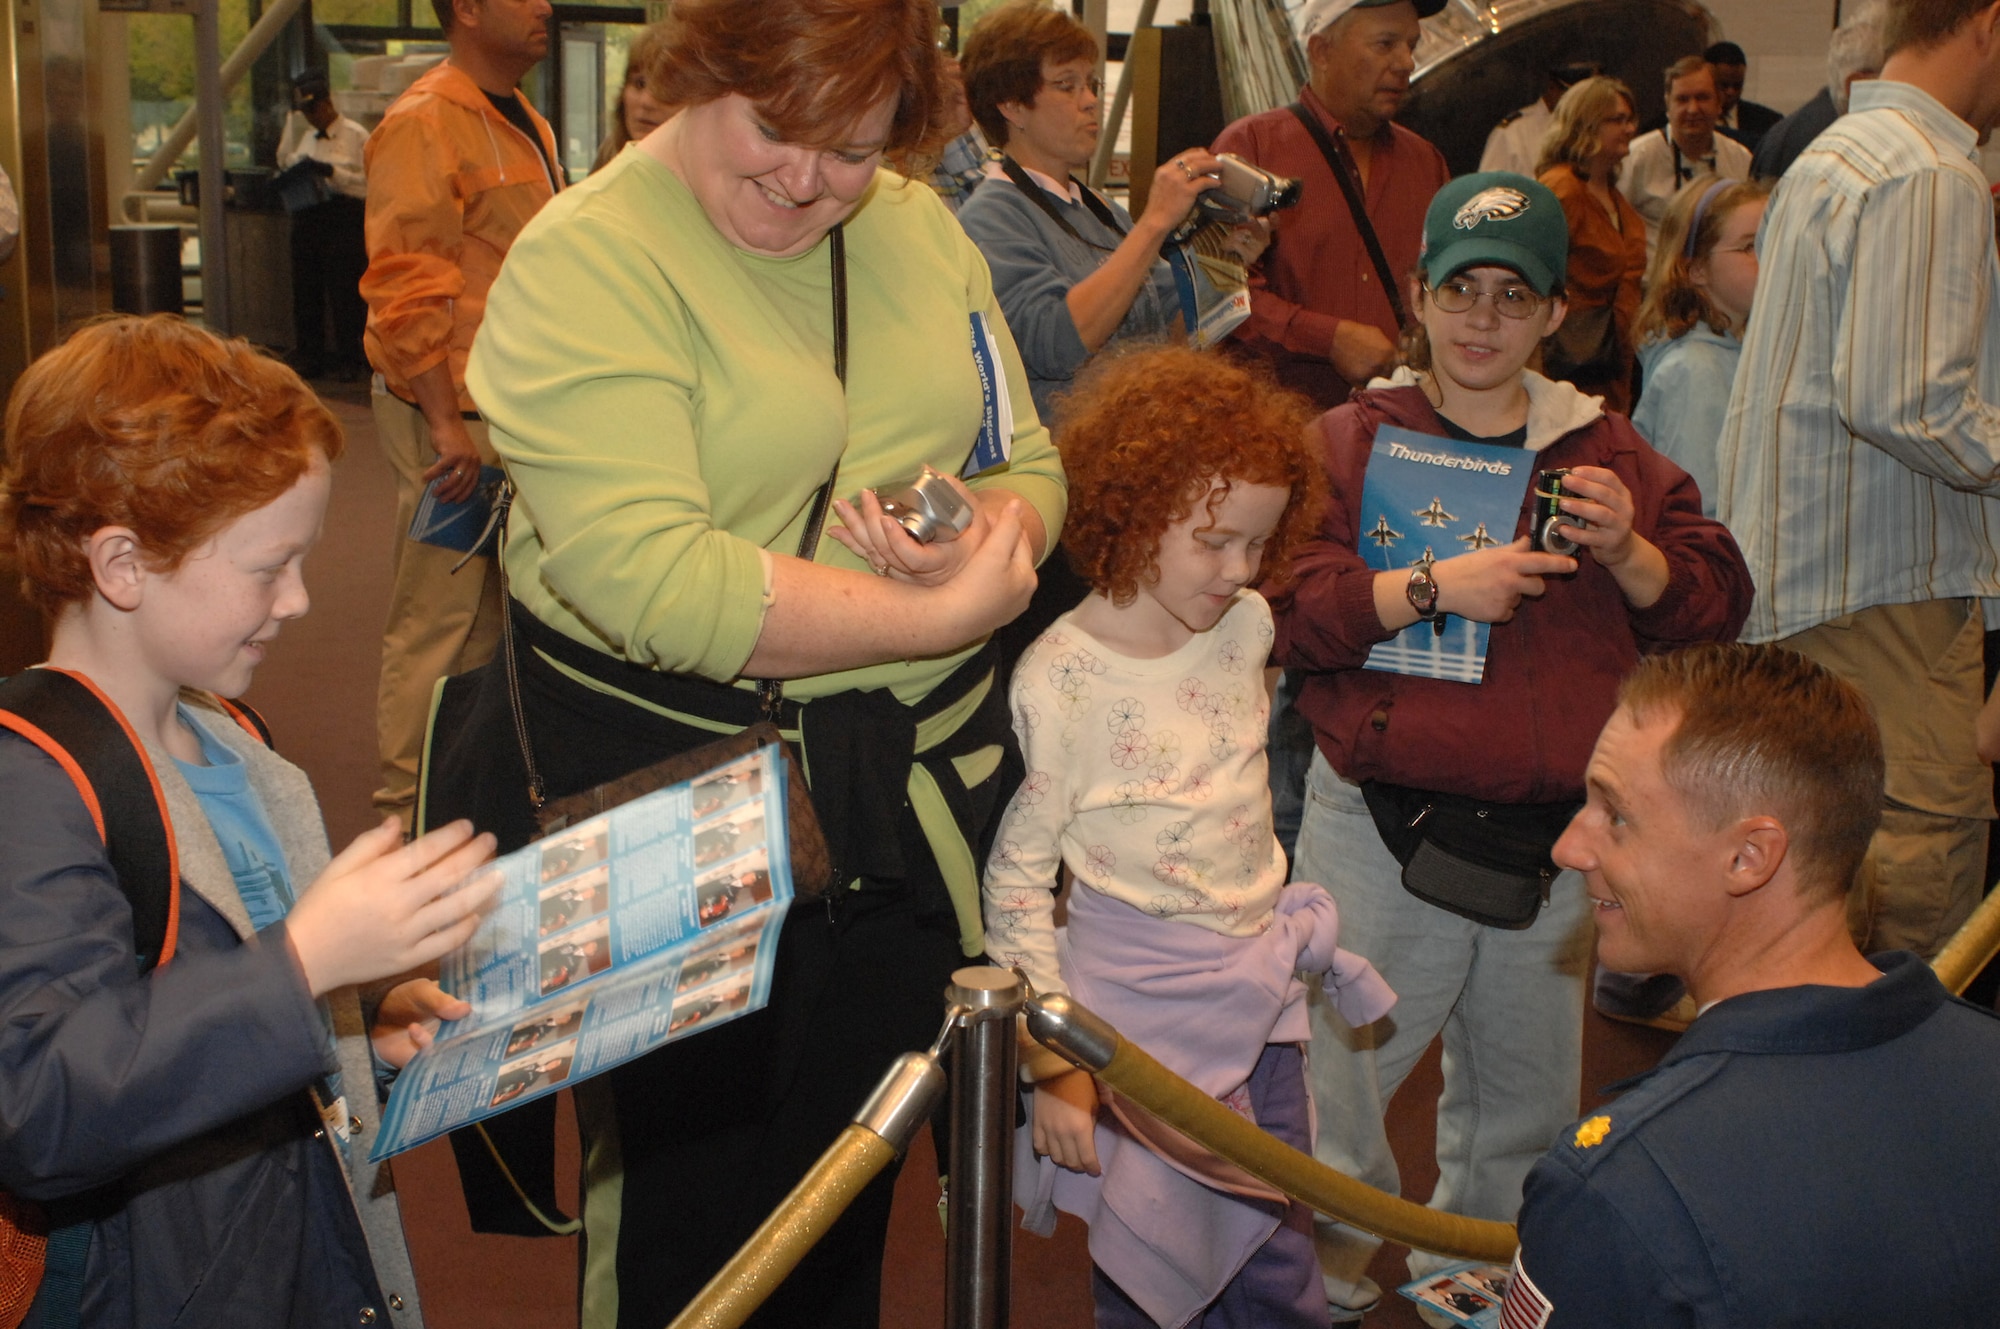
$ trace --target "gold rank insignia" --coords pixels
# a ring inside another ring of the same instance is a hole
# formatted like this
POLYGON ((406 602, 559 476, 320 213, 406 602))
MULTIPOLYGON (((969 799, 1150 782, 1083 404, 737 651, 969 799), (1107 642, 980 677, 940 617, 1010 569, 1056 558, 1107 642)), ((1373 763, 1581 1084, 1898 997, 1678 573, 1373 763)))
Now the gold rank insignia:
POLYGON ((1603 1142, 1610 1132, 1611 1120, 1608 1115, 1599 1115, 1586 1120, 1578 1127, 1574 1139, 1575 1146, 1580 1149, 1593 1147, 1603 1142))

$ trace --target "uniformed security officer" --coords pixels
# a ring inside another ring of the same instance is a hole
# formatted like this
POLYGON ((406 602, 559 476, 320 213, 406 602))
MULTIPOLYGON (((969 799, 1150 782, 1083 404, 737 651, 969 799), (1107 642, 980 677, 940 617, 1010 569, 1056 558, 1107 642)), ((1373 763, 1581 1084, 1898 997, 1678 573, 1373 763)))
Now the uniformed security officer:
POLYGON ((1509 171, 1532 177, 1536 176, 1541 142, 1551 122, 1553 107, 1571 85, 1601 73, 1601 67, 1594 62, 1575 62, 1550 69, 1546 85, 1541 97, 1503 118, 1489 134, 1479 164, 1479 171, 1509 171))
POLYGON ((1845 896, 1879 818, 1884 766, 1879 735, 1866 702, 1853 688, 1804 656, 1773 646, 1728 645, 1648 659, 1627 682, 1588 766, 1588 801, 1554 851, 1556 862, 1584 873, 1597 916, 1601 960, 1621 972, 1670 972, 1685 979, 1701 1013, 1659 1066, 1563 1137, 1529 1174, 1519 1221, 1521 1241, 1504 1321, 1508 1326, 1815 1326, 1990 1326, 2000 1252, 1992 1205, 2000 1190, 2000 1017, 1950 996, 1927 966, 1907 951, 1862 958, 1845 926, 1845 896))

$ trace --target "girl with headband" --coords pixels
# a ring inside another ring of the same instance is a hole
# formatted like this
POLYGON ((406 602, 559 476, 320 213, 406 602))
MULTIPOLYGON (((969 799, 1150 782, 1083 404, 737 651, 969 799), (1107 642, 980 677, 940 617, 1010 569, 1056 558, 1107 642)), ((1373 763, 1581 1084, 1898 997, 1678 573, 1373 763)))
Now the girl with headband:
POLYGON ((1716 453, 1757 279, 1756 235, 1770 191, 1769 181, 1739 182, 1708 175, 1693 181, 1676 196, 1663 220, 1659 244, 1647 274, 1647 294, 1635 326, 1644 389, 1632 421, 1655 447, 1690 473, 1701 490, 1704 513, 1715 515, 1716 453))

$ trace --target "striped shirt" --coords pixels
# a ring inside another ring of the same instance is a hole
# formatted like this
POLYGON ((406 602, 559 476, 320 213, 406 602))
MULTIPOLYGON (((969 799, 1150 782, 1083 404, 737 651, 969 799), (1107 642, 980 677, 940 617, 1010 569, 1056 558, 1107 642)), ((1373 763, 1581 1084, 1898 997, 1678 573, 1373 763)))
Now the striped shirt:
POLYGON ((1718 515, 1738 540, 1759 592, 1742 639, 1774 641, 1868 606, 2000 594, 2000 505, 1981 495, 2000 494, 2000 285, 1991 196, 1974 159, 1976 132, 1925 92, 1907 84, 1877 80, 1855 85, 1851 112, 1818 138, 1781 180, 1758 233, 1759 283, 1718 453, 1718 515))

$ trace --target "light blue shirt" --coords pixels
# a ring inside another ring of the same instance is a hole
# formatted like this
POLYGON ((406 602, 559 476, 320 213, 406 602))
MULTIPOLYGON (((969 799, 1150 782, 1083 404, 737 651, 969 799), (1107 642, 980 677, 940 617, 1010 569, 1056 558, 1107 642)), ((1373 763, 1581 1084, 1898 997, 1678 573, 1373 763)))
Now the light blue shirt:
MULTIPOLYGON (((211 735, 206 726, 183 706, 178 710, 181 723, 199 738, 204 765, 175 760, 175 765, 196 796, 217 840, 254 929, 261 932, 282 920, 297 901, 281 846, 259 797, 250 784, 248 769, 240 756, 211 735)), ((327 1074, 319 1088, 323 1103, 334 1103, 342 1092, 333 1025, 326 1001, 318 1002, 327 1037, 327 1074)))
POLYGON ((1879 79, 1855 85, 1849 113, 1819 137, 1782 178, 1759 230, 1760 281, 1718 450, 1718 514, 1741 546, 1758 591, 1743 640, 1774 641, 1869 606, 2000 594, 2000 507, 1985 495, 2000 494, 2000 262, 1996 257, 1992 198, 1975 160, 1976 132, 1932 97, 1908 84, 1879 79))
POLYGON ((1643 375, 1643 393, 1631 421, 1655 448, 1690 474, 1700 489, 1704 516, 1717 516, 1717 446, 1724 424, 1742 344, 1734 335, 1716 333, 1704 322, 1698 322, 1686 333, 1674 339, 1650 341, 1637 352, 1643 375))

